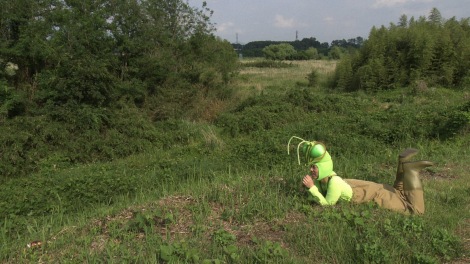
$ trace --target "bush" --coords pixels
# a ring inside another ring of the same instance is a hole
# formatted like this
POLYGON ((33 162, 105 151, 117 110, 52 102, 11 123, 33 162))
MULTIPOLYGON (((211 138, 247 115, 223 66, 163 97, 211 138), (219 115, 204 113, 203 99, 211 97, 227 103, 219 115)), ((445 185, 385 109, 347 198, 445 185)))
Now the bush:
POLYGON ((308 84, 309 87, 315 87, 318 83, 319 75, 317 71, 317 70, 313 69, 307 76, 308 84))
POLYGON ((243 67, 247 67, 266 68, 286 68, 295 67, 295 65, 291 63, 287 63, 282 61, 268 60, 262 60, 260 61, 256 61, 243 63, 241 64, 243 67))
POLYGON ((436 136, 445 139, 453 137, 462 131, 467 131, 470 127, 470 101, 460 106, 455 107, 454 109, 450 109, 441 115, 445 118, 443 122, 440 122, 438 127, 436 136))
POLYGON ((106 203, 110 204, 117 196, 129 193, 134 193, 137 187, 136 180, 128 176, 124 177, 115 175, 110 173, 106 173, 106 168, 102 167, 97 171, 91 170, 86 174, 76 174, 72 171, 68 174, 63 174, 52 173, 45 177, 23 178, 8 181, 2 184, 0 194, 1 198, 0 207, 0 212, 6 216, 27 216, 42 215, 57 212, 76 212, 87 206, 99 203, 106 203))
POLYGON ((301 109, 277 96, 262 96, 251 98, 243 102, 234 110, 230 112, 221 114, 215 122, 217 126, 221 127, 227 133, 233 136, 240 134, 249 134, 260 131, 278 128, 286 124, 299 119, 302 114, 301 109))
POLYGON ((50 115, 39 115, 35 117, 17 117, 4 124, 5 133, 0 134, 0 174, 2 179, 7 178, 24 176, 34 172, 48 170, 83 163, 101 161, 108 161, 130 155, 161 144, 160 135, 150 121, 135 109, 127 108, 113 111, 109 110, 75 106, 68 108, 44 108, 50 110, 50 115))

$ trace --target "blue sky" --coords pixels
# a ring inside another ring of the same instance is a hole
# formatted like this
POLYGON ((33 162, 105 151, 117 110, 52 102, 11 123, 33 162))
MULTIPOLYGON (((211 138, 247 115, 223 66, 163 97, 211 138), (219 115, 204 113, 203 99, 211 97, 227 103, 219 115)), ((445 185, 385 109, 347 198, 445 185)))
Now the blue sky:
MULTIPOLYGON (((470 0, 206 0, 208 7, 214 11, 211 21, 217 26, 216 35, 233 43, 238 39, 241 44, 258 40, 291 41, 296 40, 296 34, 299 39, 314 37, 319 41, 329 43, 333 40, 347 39, 359 37, 367 38, 372 27, 389 26, 391 22, 397 23, 401 15, 405 14, 409 18, 413 17, 428 16, 432 8, 436 7, 440 12, 443 18, 448 19, 455 16, 458 20, 470 17, 470 0)), ((201 7, 204 0, 187 0, 190 5, 196 7, 201 7)))

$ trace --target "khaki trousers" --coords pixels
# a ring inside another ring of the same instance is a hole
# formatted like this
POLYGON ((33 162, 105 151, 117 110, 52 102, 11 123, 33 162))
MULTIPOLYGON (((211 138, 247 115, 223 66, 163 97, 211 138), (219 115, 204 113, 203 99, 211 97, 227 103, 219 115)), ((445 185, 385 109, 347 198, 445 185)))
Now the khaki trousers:
POLYGON ((422 190, 415 190, 421 193, 414 194, 418 201, 414 203, 414 205, 409 202, 404 194, 396 189, 392 186, 387 184, 381 184, 373 182, 353 179, 343 179, 352 187, 353 193, 352 202, 357 203, 363 203, 373 201, 381 207, 405 213, 424 213, 424 199, 422 190))

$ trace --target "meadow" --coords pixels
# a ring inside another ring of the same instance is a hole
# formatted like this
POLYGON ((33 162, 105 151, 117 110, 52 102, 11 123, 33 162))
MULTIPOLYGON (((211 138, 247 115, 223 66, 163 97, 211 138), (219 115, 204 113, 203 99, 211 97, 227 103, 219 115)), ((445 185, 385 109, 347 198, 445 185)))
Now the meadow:
POLYGON ((239 74, 230 85, 231 94, 226 101, 200 110, 216 114, 213 121, 170 120, 154 126, 161 126, 167 145, 111 162, 97 162, 79 166, 61 167, 51 162, 47 168, 27 177, 5 181, 0 188, 0 222, 0 263, 468 263, 470 259, 470 177, 468 160, 470 140, 470 90, 418 85, 373 93, 336 91, 327 88, 335 67, 335 61, 302 61, 275 64, 267 67, 260 60, 241 60, 239 74), (300 181, 307 168, 297 164, 297 154, 287 155, 287 142, 291 136, 324 142, 333 157, 337 174, 344 178, 362 179, 392 184, 395 176, 398 154, 407 147, 420 149, 417 159, 431 160, 436 164, 421 173, 425 190, 426 213, 421 216, 405 215, 379 208, 373 204, 358 205, 343 203, 329 207, 321 207, 312 203, 300 181), (314 81, 309 81, 308 76, 315 71, 314 81))

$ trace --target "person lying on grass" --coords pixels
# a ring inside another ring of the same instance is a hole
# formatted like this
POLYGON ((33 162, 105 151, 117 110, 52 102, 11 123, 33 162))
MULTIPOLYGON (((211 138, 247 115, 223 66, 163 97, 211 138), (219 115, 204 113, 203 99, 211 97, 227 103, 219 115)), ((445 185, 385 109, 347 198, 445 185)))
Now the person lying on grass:
POLYGON ((309 173, 303 177, 302 182, 308 189, 315 202, 323 206, 333 205, 342 200, 357 203, 363 203, 372 201, 382 207, 403 213, 423 214, 425 210, 422 184, 419 178, 419 171, 434 164, 429 161, 409 161, 413 156, 417 154, 418 150, 411 148, 404 150, 398 157, 398 167, 395 181, 393 185, 384 184, 361 180, 353 179, 343 179, 337 175, 333 170, 333 162, 324 144, 320 142, 302 140, 297 149, 301 148, 309 168, 309 173))

